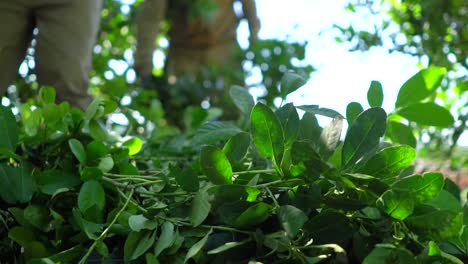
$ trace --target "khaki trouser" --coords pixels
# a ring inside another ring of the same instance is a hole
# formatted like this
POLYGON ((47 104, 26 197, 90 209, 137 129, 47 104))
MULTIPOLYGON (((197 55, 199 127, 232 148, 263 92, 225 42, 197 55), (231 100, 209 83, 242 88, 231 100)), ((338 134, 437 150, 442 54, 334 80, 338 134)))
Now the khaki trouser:
POLYGON ((50 85, 56 88, 58 101, 67 101, 74 106, 85 109, 92 98, 87 92, 88 88, 88 77, 91 66, 92 51, 99 26, 100 13, 104 0, 0 0, 0 98, 5 92, 7 87, 17 78, 19 66, 23 60, 27 49, 32 38, 34 28, 38 28, 37 42, 35 48, 35 71, 39 85, 50 85))

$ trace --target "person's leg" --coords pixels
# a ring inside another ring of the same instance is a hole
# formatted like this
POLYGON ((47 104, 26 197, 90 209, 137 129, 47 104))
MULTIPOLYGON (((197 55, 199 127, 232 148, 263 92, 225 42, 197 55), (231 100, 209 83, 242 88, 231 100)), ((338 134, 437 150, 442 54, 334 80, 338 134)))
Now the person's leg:
POLYGON ((0 99, 5 93, 7 88, 18 76, 18 70, 19 66, 23 60, 28 46, 31 40, 33 27, 30 10, 20 1, 1 1, 0 4, 0 99))
POLYGON ((37 27, 39 31, 37 38, 36 54, 38 82, 42 85, 50 85, 56 88, 58 101, 68 101, 71 105, 85 110, 92 99, 88 92, 89 72, 91 68, 92 52, 99 28, 100 14, 102 7, 102 0, 64 0, 60 1, 52 0, 45 0, 33 10, 37 23, 37 27))

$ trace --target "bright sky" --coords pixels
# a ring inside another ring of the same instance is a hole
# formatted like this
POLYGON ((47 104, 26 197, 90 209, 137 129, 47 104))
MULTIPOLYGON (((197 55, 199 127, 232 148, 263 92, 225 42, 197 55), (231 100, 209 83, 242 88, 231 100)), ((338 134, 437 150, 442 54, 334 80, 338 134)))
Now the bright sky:
MULTIPOLYGON (((337 43, 334 39, 338 32, 332 29, 333 24, 346 26, 351 23, 360 28, 372 25, 372 19, 376 17, 359 17, 343 9, 349 0, 336 0, 332 1, 318 0, 256 0, 258 12, 262 25, 260 35, 261 39, 274 38, 285 39, 300 42, 308 41, 306 53, 306 62, 311 64, 318 70, 312 74, 306 86, 300 89, 287 99, 296 105, 305 104, 318 104, 323 107, 332 108, 344 114, 348 103, 355 100, 367 108, 367 90, 372 80, 381 81, 384 91, 384 109, 388 112, 392 111, 398 90, 404 82, 418 71, 416 58, 396 53, 389 55, 385 48, 374 48, 367 52, 348 52, 350 45, 342 43, 337 43)), ((240 32, 246 30, 246 25, 244 25, 240 32)), ((239 41, 245 45, 244 40, 239 41)))

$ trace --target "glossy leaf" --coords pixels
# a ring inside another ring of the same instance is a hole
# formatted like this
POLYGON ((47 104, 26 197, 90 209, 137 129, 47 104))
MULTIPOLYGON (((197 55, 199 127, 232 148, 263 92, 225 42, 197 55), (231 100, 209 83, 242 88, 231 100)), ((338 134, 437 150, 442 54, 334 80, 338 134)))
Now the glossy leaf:
POLYGON ((415 103, 427 98, 434 93, 441 83, 442 79, 446 72, 446 68, 434 67, 429 67, 431 68, 421 70, 405 82, 399 91, 396 102, 395 106, 398 107, 406 106, 410 104, 415 103))
POLYGON ((348 104, 346 110, 346 118, 349 126, 351 126, 351 125, 360 113, 362 113, 364 110, 360 103, 356 102, 352 102, 348 104))
POLYGON ((33 195, 34 191, 32 179, 32 169, 30 164, 22 160, 19 167, 14 167, 8 166, 4 163, 0 163, 0 197, 8 203, 25 203, 30 201, 33 195))
POLYGON ((393 189, 402 189, 406 190, 411 191, 414 196, 416 200, 420 202, 429 200, 437 196, 441 191, 444 185, 444 178, 442 174, 437 172, 430 172, 423 175, 412 175, 404 178, 394 183, 392 186, 393 189))
POLYGON ((365 174, 374 176, 386 182, 392 182, 399 174, 402 170, 408 167, 412 164, 416 157, 416 153, 414 149, 410 147, 405 145, 400 146, 394 146, 383 149, 370 158, 365 164, 362 168, 358 169, 357 173, 358 172, 365 174))
POLYGON ((408 145, 414 148, 416 147, 417 142, 412 129, 410 127, 399 122, 393 121, 389 121, 387 125, 387 134, 394 143, 396 143, 408 145))
POLYGON ((295 73, 289 72, 288 72, 283 75, 280 85, 280 90, 281 98, 286 98, 286 96, 295 91, 306 84, 306 80, 301 76, 295 73))
POLYGON ((405 223, 420 237, 436 241, 440 241, 458 236, 463 226, 463 213, 455 213, 447 210, 435 208, 427 205, 423 210, 419 209, 417 214, 413 214, 405 220, 405 223))
POLYGON ((237 217, 235 224, 237 227, 244 228, 252 227, 257 225, 263 222, 270 216, 271 212, 271 206, 268 204, 261 202, 250 207, 237 217))
POLYGON ((265 105, 259 103, 253 108, 251 116, 251 125, 253 140, 256 147, 258 151, 262 156, 273 159, 274 163, 279 166, 283 154, 284 148, 284 138, 283 133, 280 122, 277 117, 270 108, 265 105))
POLYGON ((189 214, 189 218, 192 225, 193 226, 195 227, 201 224, 206 219, 209 214, 211 209, 211 205, 208 200, 209 198, 208 193, 204 190, 200 190, 195 196, 192 201, 189 214))
POLYGON ((76 139, 73 138, 68 140, 68 144, 72 152, 77 159, 81 164, 86 164, 87 156, 84 147, 81 142, 76 139))
POLYGON ((246 155, 251 143, 251 139, 250 134, 245 132, 242 132, 235 135, 229 139, 223 148, 224 153, 231 163, 232 164, 233 164, 242 160, 245 156, 246 155))
POLYGON ((0 146, 4 147, 11 151, 15 151, 18 141, 18 137, 16 119, 10 109, 0 104, 0 146))
POLYGON ((240 86, 236 85, 232 86, 229 92, 235 105, 237 106, 242 113, 246 114, 250 114, 252 109, 253 108, 255 104, 254 100, 252 96, 249 92, 248 89, 240 86))
POLYGON ((82 186, 78 195, 78 207, 83 214, 86 214, 87 210, 95 206, 100 211, 104 210, 105 202, 105 193, 103 188, 100 183, 94 180, 92 180, 84 183, 82 186))
POLYGON ((191 142, 196 145, 211 144, 221 141, 227 140, 231 137, 243 131, 236 126, 231 123, 225 122, 210 122, 204 124, 198 128, 191 142))
POLYGON ((280 222, 283 228, 289 236, 289 237, 294 238, 298 233, 304 224, 308 219, 308 218, 303 211, 293 206, 289 205, 285 205, 278 208, 277 214, 280 222))
POLYGON ((277 110, 275 113, 281 123, 284 134, 285 144, 288 145, 295 141, 298 135, 299 131, 300 122, 298 114, 295 107, 292 103, 288 103, 277 110))
POLYGON ((389 190, 382 194, 382 195, 378 200, 378 205, 383 209, 385 213, 398 220, 403 220, 412 214, 414 209, 415 203, 414 199, 410 192, 405 190, 389 190))
POLYGON ((142 148, 143 146, 143 142, 140 138, 134 137, 128 140, 123 143, 123 146, 126 146, 129 150, 129 151, 128 155, 132 156, 138 154, 142 148))
POLYGON ((352 166, 357 161, 379 144, 380 138, 384 135, 386 127, 386 112, 381 108, 375 107, 377 108, 371 108, 361 113, 349 128, 346 136, 342 150, 342 167, 345 168, 352 166))
POLYGON ((201 151, 200 158, 201 164, 203 171, 210 181, 216 184, 232 184, 232 168, 230 163, 225 154, 219 149, 213 146, 204 146, 201 151))
POLYGON ((368 102, 371 107, 381 107, 383 102, 383 96, 384 98, 382 86, 380 82, 376 81, 372 81, 370 86, 368 90, 367 97, 368 102))
POLYGON ((455 213, 459 213, 463 211, 460 201, 450 193, 448 191, 444 190, 440 190, 440 192, 434 197, 430 200, 425 203, 441 210, 447 210, 455 213))
POLYGON ((400 109, 397 113, 401 116, 410 121, 416 122, 421 125, 435 126, 440 127, 446 127, 451 125, 454 123, 454 119, 448 110, 434 103, 428 102, 430 103, 419 103, 411 104, 405 107, 400 109))

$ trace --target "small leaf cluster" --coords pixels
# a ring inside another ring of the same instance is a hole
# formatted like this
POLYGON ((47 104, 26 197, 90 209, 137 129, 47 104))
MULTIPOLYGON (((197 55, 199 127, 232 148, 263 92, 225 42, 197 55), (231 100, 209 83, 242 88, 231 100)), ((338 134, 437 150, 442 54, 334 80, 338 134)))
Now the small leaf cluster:
MULTIPOLYGON (((370 108, 366 109, 356 103, 348 105, 346 116, 348 129, 343 133, 345 116, 333 110, 315 105, 296 106, 289 102, 275 109, 256 101, 240 87, 235 87, 229 92, 242 115, 240 125, 233 122, 198 119, 196 127, 184 134, 158 134, 159 127, 154 128, 156 136, 145 138, 124 136, 108 131, 102 123, 104 116, 115 110, 116 104, 96 98, 85 113, 54 102, 53 89, 43 88, 36 105, 23 105, 16 116, 6 107, 0 107, 0 180, 1 214, 4 226, 1 232, 7 234, 9 251, 2 248, 1 252, 16 252, 0 257, 12 262, 39 263, 87 263, 95 260, 130 263, 445 263, 464 263, 468 253, 467 211, 461 206, 460 191, 454 183, 438 172, 414 174, 411 167, 416 156, 414 148, 388 132, 389 122, 394 122, 381 107, 383 100, 382 86, 373 81, 368 93, 370 108), (322 127, 317 120, 318 115, 329 118, 329 123, 322 127)), ((400 109, 420 107, 423 96, 414 97, 405 89, 419 89, 409 81, 401 89, 394 115, 415 122, 426 122, 425 116, 415 118, 400 109)), ((283 98, 306 83, 298 74, 288 73, 282 79, 279 92, 283 98)), ((437 125, 449 120, 441 115, 437 125)), ((431 116, 438 115, 437 109, 431 116)))

